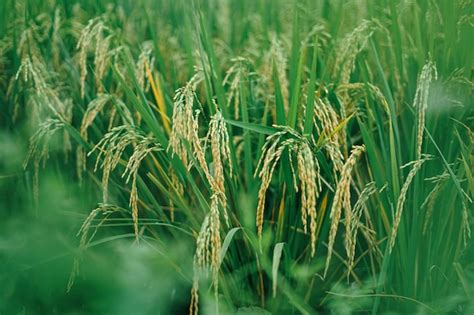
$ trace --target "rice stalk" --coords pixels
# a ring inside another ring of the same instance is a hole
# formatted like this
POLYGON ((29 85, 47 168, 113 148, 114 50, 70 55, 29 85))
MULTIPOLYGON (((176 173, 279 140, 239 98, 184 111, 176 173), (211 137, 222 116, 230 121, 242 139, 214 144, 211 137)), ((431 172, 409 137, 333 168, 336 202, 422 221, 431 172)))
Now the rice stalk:
POLYGON ((350 223, 349 232, 349 236, 347 239, 347 243, 346 248, 348 249, 347 256, 347 276, 348 278, 353 269, 354 265, 356 242, 357 242, 357 233, 361 225, 361 217, 363 212, 363 208, 365 207, 367 202, 372 194, 374 194, 377 190, 374 182, 369 182, 364 188, 361 192, 357 201, 353 209, 353 217, 350 223))
POLYGON ((51 118, 41 123, 38 129, 33 135, 30 139, 29 149, 23 164, 23 168, 26 169, 31 159, 33 159, 34 168, 33 183, 33 195, 35 200, 37 201, 39 197, 39 167, 42 161, 43 163, 43 167, 49 157, 49 143, 51 138, 56 132, 64 127, 64 123, 58 119, 53 119, 51 118))
POLYGON ((126 177, 126 184, 132 179, 129 205, 131 206, 132 212, 132 216, 134 227, 135 234, 138 240, 138 201, 137 178, 138 171, 140 167, 141 163, 150 153, 160 151, 162 147, 158 144, 157 144, 154 138, 148 137, 144 137, 134 144, 134 149, 133 153, 130 157, 124 171, 122 177, 126 177))
POLYGON ((316 236, 317 220, 316 201, 322 189, 319 164, 307 142, 302 142, 294 149, 296 150, 298 169, 298 175, 300 183, 301 195, 301 213, 304 230, 307 234, 307 221, 306 217, 309 215, 310 226, 311 250, 311 256, 314 256, 316 248, 316 236))
POLYGON ((469 218, 469 214, 467 206, 465 201, 463 201, 462 204, 462 226, 461 226, 463 234, 463 242, 465 247, 467 247, 469 239, 471 238, 471 224, 469 218))
MULTIPOLYGON (((333 72, 332 73, 333 79, 338 79, 339 84, 346 84, 350 82, 350 76, 355 66, 356 57, 362 50, 365 46, 368 40, 373 34, 377 27, 374 21, 363 20, 353 31, 345 36, 338 44, 336 48, 333 72)), ((345 107, 349 102, 349 97, 346 93, 342 93, 341 97, 343 106, 342 107, 342 111, 343 117, 346 117, 345 107)))
MULTIPOLYGON (((21 87, 26 90, 34 90, 34 93, 28 94, 27 98, 27 103, 30 107, 29 117, 35 125, 39 123, 38 130, 32 137, 30 141, 30 149, 24 167, 31 156, 37 154, 34 165, 35 170, 34 183, 34 196, 37 201, 39 160, 46 161, 48 154, 48 145, 51 135, 58 129, 71 122, 72 118, 72 101, 69 99, 61 100, 57 91, 52 88, 49 82, 50 78, 45 66, 40 59, 33 55, 22 59, 19 67, 11 82, 18 82, 26 85, 21 87), (42 153, 36 152, 36 148, 39 142, 43 142, 43 148, 42 153)), ((63 137, 63 148, 67 162, 68 151, 73 147, 70 142, 69 133, 64 130, 63 137)))
MULTIPOLYGON (((184 196, 184 187, 173 168, 170 168, 169 173, 171 174, 170 179, 171 177, 171 183, 172 189, 174 189, 180 197, 184 196)), ((175 213, 175 208, 173 200, 170 199, 170 218, 171 222, 175 222, 175 218, 174 211, 175 213)))
MULTIPOLYGON (((23 0, 0 2, 0 33, 0 85, 0 101, 6 109, 0 120, 0 137, 41 125, 32 138, 25 166, 35 163, 34 193, 38 199, 38 168, 52 153, 53 136, 64 133, 64 149, 77 148, 78 179, 94 185, 96 175, 82 180, 88 157, 94 155, 95 171, 100 168, 104 203, 113 201, 111 177, 124 183, 115 186, 121 204, 124 190, 131 218, 114 218, 111 225, 132 226, 137 239, 142 208, 165 222, 140 230, 148 244, 165 249, 163 258, 173 264, 192 259, 193 267, 190 313, 199 313, 199 286, 207 275, 217 303, 225 299, 231 311, 250 304, 278 313, 339 311, 339 305, 357 313, 365 303, 335 303, 325 298, 317 305, 324 292, 344 276, 353 276, 357 288, 373 290, 374 311, 384 291, 396 298, 381 299, 380 311, 411 312, 424 303, 442 313, 450 307, 436 302, 452 290, 457 293, 468 266, 463 260, 472 222, 468 192, 473 190, 469 141, 474 140, 457 133, 457 124, 471 124, 468 48, 462 36, 470 33, 469 0, 449 5, 440 2, 369 5, 341 1, 318 3, 271 1, 187 4, 171 1, 132 4, 127 0, 103 3, 44 0, 34 4, 23 0), (394 246, 403 214, 415 238, 410 238, 408 254, 390 258, 379 250, 389 232, 387 252, 394 246), (435 61, 444 80, 437 90, 436 113, 429 143, 424 139, 431 82, 436 79, 435 61), (320 286, 314 272, 318 267, 311 262, 315 254, 317 238, 328 232, 328 251, 324 275, 328 280, 320 286), (269 243, 290 243, 284 264, 271 264, 271 253, 261 251, 264 228, 276 229, 269 234, 269 243), (431 168, 400 172, 398 162, 424 159, 423 151, 440 153, 431 168), (152 106, 150 119, 142 120, 137 109, 151 92, 157 107, 152 106), (174 257, 176 243, 186 245, 196 240, 195 256, 174 257), (245 213, 254 202, 260 254, 245 213), (448 221, 434 222, 437 201, 450 208, 448 221), (280 269, 288 285, 268 295, 280 269), (157 131, 170 146, 161 149, 149 130, 157 131), (179 231, 197 231, 194 240, 182 239, 179 231), (406 106, 414 103, 416 128, 406 106), (278 109, 278 124, 284 125, 289 112, 290 128, 274 125, 278 109), (231 237, 238 228, 244 236, 234 243, 231 237), (195 62, 206 69, 191 76, 195 62), (367 148, 367 163, 356 162, 367 148), (364 111, 357 121, 350 120, 359 108, 364 111), (225 274, 220 274, 219 265, 226 256, 225 274), (165 89, 177 91, 169 103, 165 89), (232 224, 237 225, 221 240, 221 234, 232 224), (346 260, 335 251, 338 247, 345 248, 346 260), (407 175, 405 185, 399 185, 400 173, 407 175), (431 177, 410 186, 422 174, 431 177), (363 281, 379 272, 379 281, 363 281), (386 212, 396 205, 392 221, 386 212), (219 109, 230 108, 225 120, 219 109), (300 84, 309 78, 308 88, 300 89, 300 84), (248 177, 258 159, 254 178, 248 177), (341 220, 346 230, 339 237, 341 220), (10 126, 10 115, 19 118, 10 126), (93 148, 87 156, 85 150, 90 144, 93 148), (405 99, 411 92, 415 100, 405 99), (71 143, 70 134, 79 142, 71 143), (329 222, 323 222, 328 210, 329 222), (408 143, 408 150, 398 150, 408 143), (443 167, 448 171, 437 176, 443 167), (431 60, 423 67, 427 55, 431 60), (459 143, 450 136, 459 136, 459 143)), ((81 238, 70 285, 78 271, 82 252, 91 245, 92 237, 107 218, 110 205, 103 204, 91 212, 79 232, 81 238)), ((63 182, 70 167, 56 164, 50 179, 63 182)), ((66 154, 56 157, 55 162, 63 162, 66 154)), ((457 312, 469 306, 463 301, 457 312)), ((6 172, 0 180, 11 180, 6 172)), ((179 290, 181 281, 172 284, 179 290)))
POLYGON ((87 26, 82 31, 76 47, 79 51, 80 82, 81 90, 81 97, 84 98, 85 94, 85 84, 88 71, 87 66, 87 56, 88 52, 94 49, 94 60, 96 84, 102 90, 100 81, 104 75, 109 58, 113 50, 109 50, 113 35, 105 36, 105 32, 110 30, 105 24, 102 18, 100 17, 89 20, 87 26))
POLYGON ((160 79, 157 77, 154 78, 151 70, 149 65, 146 60, 144 64, 145 70, 145 74, 150 84, 156 102, 158 106, 158 110, 162 118, 163 123, 165 131, 169 134, 171 132, 170 123, 169 119, 166 113, 166 105, 162 89, 161 88, 160 79))
POLYGON ((349 83, 338 85, 335 92, 345 92, 353 90, 356 91, 364 92, 368 91, 372 93, 374 98, 382 107, 386 114, 390 114, 390 111, 388 103, 380 88, 368 82, 362 83, 349 83))
POLYGON ((405 165, 404 167, 411 165, 413 165, 401 189, 397 202, 396 210, 393 222, 392 230, 389 242, 389 252, 391 253, 395 244, 397 233, 404 207, 404 203, 405 203, 408 190, 413 179, 425 161, 426 161, 431 157, 427 156, 419 160, 416 160, 405 165))
POLYGON ((296 191, 301 193, 301 216, 304 232, 308 233, 308 216, 309 218, 309 225, 311 252, 311 256, 314 256, 316 247, 317 217, 316 202, 322 188, 319 163, 311 148, 310 143, 298 133, 290 128, 286 127, 279 127, 281 130, 268 137, 262 150, 262 154, 257 166, 256 175, 258 175, 262 182, 258 194, 258 200, 256 218, 257 234, 261 238, 263 229, 263 225, 266 194, 276 167, 285 149, 289 149, 290 164, 291 172, 293 176, 293 182, 296 191), (295 171, 293 164, 293 154, 296 158, 297 171, 295 171))
MULTIPOLYGON (((0 39, 0 86, 7 86, 9 77, 7 74, 7 67, 9 64, 9 60, 8 56, 11 52, 13 48, 11 42, 5 39, 0 39)), ((7 91, 7 95, 9 94, 8 91, 9 89, 5 88, 4 90, 7 91)))
POLYGON ((137 61, 135 71, 138 84, 141 90, 148 92, 150 86, 145 84, 145 80, 147 77, 147 72, 153 73, 154 65, 155 60, 153 56, 152 43, 150 42, 144 42, 142 45, 142 49, 137 61))
POLYGON ((49 83, 51 75, 46 66, 42 61, 42 60, 34 55, 23 58, 15 76, 11 79, 17 82, 25 83, 24 89, 33 89, 35 92, 29 95, 27 99, 29 104, 32 105, 31 112, 31 116, 34 123, 39 122, 52 116, 61 120, 64 122, 69 122, 71 118, 71 102, 61 100, 57 91, 51 87, 52 83, 49 83))
MULTIPOLYGON (((85 112, 82 119, 81 125, 79 131, 82 138, 87 141, 88 137, 87 129, 93 122, 98 114, 102 111, 105 106, 112 98, 112 96, 107 94, 99 94, 97 98, 93 100, 89 103, 85 112)), ((85 170, 86 164, 86 154, 83 148, 79 146, 76 152, 77 168, 77 172, 80 183, 82 180, 82 174, 85 170)))
MULTIPOLYGON (((280 86, 285 114, 286 115, 288 114, 289 106, 289 81, 286 73, 288 58, 283 46, 282 42, 278 39, 276 35, 272 35, 271 44, 270 48, 264 57, 264 61, 261 68, 260 72, 264 83, 271 92, 266 89, 261 89, 262 97, 267 100, 269 96, 275 95, 275 89, 273 77, 274 73, 277 75, 280 86)), ((275 108, 273 107, 272 113, 274 121, 276 116, 275 108)))
POLYGON ((54 14, 53 27, 51 39, 51 50, 52 48, 53 61, 56 67, 59 67, 61 63, 60 59, 61 59, 60 49, 61 41, 61 36, 60 31, 62 24, 61 15, 59 7, 56 9, 54 14))
POLYGON ((204 151, 202 147, 198 132, 199 128, 198 119, 199 111, 193 112, 196 85, 203 80, 200 75, 196 74, 187 82, 185 86, 177 90, 174 99, 172 119, 172 126, 168 149, 172 151, 172 155, 177 155, 188 169, 192 166, 190 163, 189 153, 193 152, 206 177, 211 184, 212 178, 209 171, 205 157, 204 151))
POLYGON ((16 44, 16 51, 18 56, 23 59, 23 58, 35 56, 37 58, 42 58, 41 48, 40 47, 43 42, 49 38, 49 32, 51 28, 51 21, 48 15, 44 14, 39 14, 35 20, 25 24, 25 21, 18 19, 18 24, 14 27, 20 27, 21 31, 21 34, 16 44))
MULTIPOLYGON (((104 109, 106 105, 113 102, 116 106, 113 107, 110 114, 108 130, 112 128, 114 118, 116 111, 116 107, 120 108, 124 122, 133 125, 133 120, 132 115, 129 110, 120 99, 110 94, 105 94, 99 93, 96 98, 89 103, 83 115, 80 128, 79 129, 79 133, 83 140, 88 141, 88 129, 94 122, 96 118, 104 109)), ((76 160, 77 174, 80 184, 82 181, 82 175, 85 170, 86 164, 86 153, 82 146, 78 146, 76 152, 76 160)))
POLYGON ((256 219, 257 233, 261 239, 263 229, 264 211, 265 208, 266 192, 270 184, 274 171, 283 152, 287 145, 294 144, 295 140, 293 139, 289 139, 285 141, 281 141, 283 137, 287 132, 286 128, 268 137, 262 149, 262 154, 257 166, 254 176, 256 176, 259 168, 262 167, 258 175, 261 180, 261 185, 258 194, 258 201, 256 213, 256 219))
POLYGON ((97 171, 99 164, 103 171, 102 181, 103 197, 103 203, 109 202, 108 184, 111 173, 117 166, 121 159, 123 153, 128 145, 133 145, 133 153, 129 158, 122 177, 126 177, 126 184, 132 179, 129 203, 132 210, 132 216, 134 223, 134 229, 137 240, 138 238, 138 193, 136 185, 137 174, 142 160, 150 153, 160 151, 161 147, 154 137, 141 135, 138 130, 128 124, 114 128, 103 137, 88 154, 89 157, 93 152, 98 151, 94 171, 97 171), (99 162, 103 157, 103 163, 99 162))
POLYGON ((226 161, 229 167, 229 174, 232 178, 232 164, 230 154, 229 137, 226 124, 220 111, 211 117, 208 134, 205 140, 210 142, 213 165, 213 174, 208 177, 209 182, 212 191, 210 211, 203 223, 197 241, 197 246, 194 261, 194 277, 191 297, 190 314, 197 314, 198 310, 198 304, 199 274, 209 265, 211 269, 212 277, 216 302, 216 313, 218 313, 218 305, 217 301, 218 287, 218 274, 220 265, 219 258, 221 247, 222 246, 219 233, 220 227, 219 207, 221 209, 224 219, 229 227, 229 218, 227 212, 227 199, 225 190, 224 163, 226 161))
POLYGON ((234 118, 239 120, 240 102, 240 96, 241 85, 248 80, 249 72, 249 65, 250 61, 243 57, 232 58, 231 61, 233 64, 227 71, 223 81, 223 85, 229 84, 229 89, 227 102, 230 109, 232 101, 233 99, 234 111, 234 118))
POLYGON ((74 257, 73 266, 69 278, 67 286, 67 292, 69 292, 74 284, 76 278, 80 271, 80 263, 83 254, 87 247, 90 243, 101 226, 108 218, 112 214, 121 210, 120 208, 114 205, 100 203, 95 209, 93 209, 84 221, 79 230, 76 236, 80 236, 79 250, 79 254, 74 257), (90 229, 92 223, 100 213, 104 216, 97 225, 91 235, 89 235, 90 229))
POLYGON ((333 131, 338 129, 341 122, 341 120, 336 112, 326 99, 322 99, 315 95, 314 103, 315 101, 313 121, 315 127, 320 137, 320 139, 325 138, 326 141, 324 146, 334 166, 334 176, 336 176, 336 172, 342 172, 344 157, 341 148, 346 148, 346 135, 345 128, 340 128, 340 130, 336 132, 333 131))
POLYGON ((413 104, 417 111, 417 115, 418 119, 417 124, 416 159, 421 159, 422 148, 423 142, 423 138, 426 116, 426 112, 428 105, 429 90, 431 81, 437 79, 437 70, 435 65, 431 61, 424 65, 420 74, 418 78, 418 82, 413 104))
POLYGON ((360 155, 365 151, 365 145, 353 147, 350 155, 343 166, 338 183, 337 184, 332 206, 331 208, 330 215, 331 222, 329 235, 328 250, 324 274, 324 278, 326 276, 330 261, 341 215, 343 209, 345 214, 345 227, 346 231, 345 236, 345 245, 347 253, 351 252, 350 247, 352 243, 350 239, 351 233, 351 224, 353 217, 352 209, 350 199, 351 194, 350 191, 350 185, 352 181, 352 172, 360 155))
POLYGON ((218 281, 220 262, 219 260, 221 248, 220 229, 219 206, 222 199, 219 195, 219 193, 214 193, 211 197, 210 211, 206 216, 204 220, 196 242, 197 246, 193 262, 193 269, 194 273, 193 282, 191 293, 191 300, 189 312, 191 314, 198 315, 199 306, 199 281, 200 275, 206 272, 208 266, 210 266, 212 282, 216 301, 216 314, 218 314, 218 281))
POLYGON ((211 147, 211 152, 213 164, 213 173, 211 185, 213 193, 221 198, 220 202, 221 202, 225 220, 229 225, 229 219, 227 213, 227 200, 225 192, 224 162, 227 162, 230 176, 232 177, 232 162, 230 156, 229 136, 224 118, 219 110, 211 119, 207 139, 210 139, 211 147))
POLYGON ((439 176, 432 178, 428 178, 424 180, 430 180, 436 183, 434 188, 430 192, 425 199, 425 200, 420 207, 422 209, 426 209, 425 220, 423 226, 423 235, 425 235, 427 231, 432 215, 435 204, 436 199, 438 196, 441 189, 446 181, 450 177, 449 173, 446 171, 439 176))

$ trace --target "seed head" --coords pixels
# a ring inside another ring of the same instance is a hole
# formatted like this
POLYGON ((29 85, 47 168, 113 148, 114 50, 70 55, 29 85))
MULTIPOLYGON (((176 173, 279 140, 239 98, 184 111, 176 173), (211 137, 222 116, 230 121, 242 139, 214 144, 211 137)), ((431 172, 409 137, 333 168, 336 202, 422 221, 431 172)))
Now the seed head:
POLYGON ((78 237, 80 234, 79 254, 74 258, 73 267, 69 279, 67 287, 67 292, 69 292, 73 285, 76 277, 79 273, 79 268, 82 257, 83 252, 85 251, 97 232, 101 225, 104 224, 110 215, 121 210, 121 209, 116 206, 107 204, 99 204, 97 208, 93 209, 84 221, 82 225, 77 234, 78 237), (93 222, 99 214, 102 214, 102 218, 95 228, 91 234, 89 233, 93 222))
MULTIPOLYGON (((275 95, 274 74, 278 77, 278 81, 280 86, 285 114, 287 114, 289 106, 288 102, 289 98, 289 82, 286 74, 287 66, 287 56, 284 48, 282 42, 279 41, 276 36, 273 35, 270 48, 265 56, 261 71, 261 75, 264 85, 268 87, 268 89, 262 89, 260 92, 263 98, 267 99, 271 95, 275 95), (269 88, 271 92, 268 91, 269 88)), ((275 110, 272 113, 275 121, 275 110)))
POLYGON ((33 159, 34 168, 33 185, 33 194, 36 201, 38 200, 39 192, 39 167, 41 162, 45 163, 49 156, 49 143, 51 138, 56 132, 64 127, 64 123, 58 119, 49 118, 45 122, 41 123, 37 131, 33 135, 30 139, 30 143, 28 152, 23 164, 25 170, 28 165, 30 160, 33 159))
POLYGON ((359 198, 354 206, 352 219, 349 224, 350 224, 349 231, 349 237, 346 238, 346 245, 345 243, 347 257, 348 261, 347 266, 347 276, 349 276, 353 268, 354 264, 356 243, 357 241, 357 233, 362 224, 361 221, 361 217, 363 212, 363 208, 365 207, 367 202, 372 194, 374 194, 377 190, 374 182, 369 182, 364 188, 360 194, 359 198))
POLYGON ((214 172, 211 183, 212 191, 220 197, 224 212, 224 216, 227 223, 228 223, 227 206, 227 199, 225 194, 224 171, 224 162, 227 162, 229 166, 229 173, 232 177, 232 162, 230 156, 229 136, 226 125, 221 113, 218 111, 211 119, 207 139, 210 139, 211 147, 211 152, 214 168, 214 172))
POLYGON ((145 80, 147 76, 146 71, 147 64, 151 73, 153 73, 153 67, 155 60, 153 56, 152 43, 150 42, 145 42, 142 46, 142 50, 138 58, 136 65, 136 69, 135 69, 137 81, 141 89, 147 92, 149 89, 149 85, 145 85, 145 80))
POLYGON ((227 103, 230 108, 232 100, 234 101, 234 118, 237 119, 239 118, 240 103, 240 99, 241 95, 240 93, 242 85, 248 80, 249 72, 249 67, 250 61, 247 59, 242 57, 238 57, 231 60, 233 64, 227 71, 223 82, 223 86, 230 82, 229 87, 229 91, 227 103))
POLYGON ((429 89, 432 79, 437 80, 437 70, 435 65, 431 61, 425 64, 419 76, 418 81, 417 87, 414 99, 413 104, 417 111, 418 120, 417 125, 417 138, 416 159, 421 159, 421 155, 423 140, 424 128, 426 116, 426 111, 428 104, 429 89))
POLYGON ((352 216, 352 211, 350 199, 350 186, 352 179, 352 172, 360 155, 365 151, 365 147, 363 146, 354 146, 350 155, 343 166, 339 181, 337 184, 330 215, 331 222, 329 238, 328 252, 324 274, 325 276, 328 269, 332 254, 334 243, 336 236, 341 215, 343 209, 345 214, 346 235, 345 242, 347 252, 351 252, 348 247, 351 243, 349 239, 351 234, 350 227, 352 216))
POLYGON ((202 148, 198 133, 199 127, 198 121, 199 111, 194 112, 193 108, 194 104, 196 86, 203 79, 197 74, 190 79, 185 86, 177 90, 174 99, 172 119, 172 127, 168 149, 171 150, 173 155, 176 154, 187 167, 191 167, 189 154, 194 153, 206 176, 206 177, 210 178, 210 176, 205 159, 204 152, 202 148))
POLYGON ((342 170, 344 157, 341 151, 341 147, 345 147, 346 141, 346 134, 344 128, 339 128, 339 131, 335 132, 340 124, 341 120, 336 112, 326 99, 322 99, 315 95, 314 117, 313 122, 320 137, 324 137, 325 141, 324 147, 328 155, 334 166, 334 174, 336 177, 336 172, 341 172, 342 170))
POLYGON ((199 275, 205 272, 208 267, 210 267, 215 296, 217 302, 218 286, 218 276, 220 265, 220 254, 221 248, 220 227, 219 206, 221 198, 218 194, 212 194, 211 199, 210 211, 206 216, 201 227, 197 240, 197 246, 193 264, 194 271, 193 284, 191 294, 190 314, 198 314, 198 301, 199 279, 199 275))
POLYGON ((99 151, 94 170, 97 171, 101 159, 103 156, 103 161, 100 166, 103 170, 102 183, 104 203, 108 202, 109 197, 108 192, 108 185, 110 174, 117 166, 127 146, 133 145, 133 153, 128 160, 122 177, 126 177, 126 184, 132 179, 130 198, 129 203, 132 210, 132 216, 134 223, 134 229, 137 240, 138 238, 138 193, 136 183, 138 171, 142 160, 152 152, 160 151, 161 147, 153 137, 143 135, 134 127, 128 125, 125 125, 114 128, 103 137, 100 141, 87 155, 91 155, 94 151, 99 151))
POLYGON ((88 72, 87 67, 87 54, 92 50, 94 50, 94 62, 96 83, 101 93, 102 86, 100 82, 104 75, 112 52, 117 52, 114 50, 110 49, 111 41, 114 35, 105 35, 106 31, 110 31, 108 27, 105 25, 102 17, 100 17, 89 20, 88 24, 82 31, 76 48, 79 49, 79 64, 80 70, 81 96, 84 97, 85 93, 85 85, 86 77, 88 72))
POLYGON ((257 232, 260 238, 262 236, 266 193, 270 184, 272 176, 284 150, 288 149, 290 160, 290 165, 293 177, 293 182, 296 191, 300 191, 301 195, 301 217, 305 233, 307 233, 308 216, 309 216, 311 247, 311 256, 315 254, 317 218, 316 201, 321 190, 321 181, 319 164, 310 146, 308 140, 295 131, 287 127, 278 127, 282 130, 268 137, 263 149, 261 157, 256 169, 260 169, 258 175, 262 182, 258 194, 258 201, 256 218, 257 232), (292 161, 296 159, 297 170, 296 172, 292 161))
POLYGON ((423 164, 429 157, 422 158, 424 159, 414 161, 404 166, 413 165, 401 189, 399 197, 397 201, 396 211, 395 214, 389 246, 389 252, 391 253, 394 246, 396 237, 402 214, 407 193, 411 183, 416 174, 419 170, 423 164))

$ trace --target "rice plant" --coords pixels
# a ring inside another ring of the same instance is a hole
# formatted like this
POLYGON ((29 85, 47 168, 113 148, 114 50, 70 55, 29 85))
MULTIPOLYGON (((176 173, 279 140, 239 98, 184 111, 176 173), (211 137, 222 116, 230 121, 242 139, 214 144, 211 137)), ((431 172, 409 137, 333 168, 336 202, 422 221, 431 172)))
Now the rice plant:
POLYGON ((470 314, 474 312, 474 244, 471 238, 474 190, 474 156, 473 51, 469 40, 474 37, 472 1, 373 1, 193 0, 21 1, 5 0, 0 3, 0 97, 3 111, 0 117, 0 190, 4 193, 1 244, 5 264, 0 273, 6 289, 0 295, 1 313, 226 314, 470 314), (54 278, 36 281, 42 267, 56 269, 54 278), (45 234, 44 250, 34 246, 45 234))

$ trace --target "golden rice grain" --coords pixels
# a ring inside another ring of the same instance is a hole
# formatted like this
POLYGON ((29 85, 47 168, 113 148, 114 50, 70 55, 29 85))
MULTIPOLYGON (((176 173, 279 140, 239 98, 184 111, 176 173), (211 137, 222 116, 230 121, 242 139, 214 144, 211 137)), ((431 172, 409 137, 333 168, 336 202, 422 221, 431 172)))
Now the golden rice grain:
MULTIPOLYGON (((101 112, 104 107, 112 98, 109 94, 99 94, 98 97, 89 103, 85 112, 83 116, 79 132, 82 138, 87 141, 88 137, 87 130, 93 122, 97 115, 101 112)), ((86 155, 82 147, 80 145, 77 149, 77 173, 80 181, 82 177, 82 173, 85 169, 85 165, 86 155)))
POLYGON ((94 148, 87 154, 90 155, 95 151, 99 151, 94 169, 94 171, 97 171, 101 158, 103 157, 103 161, 100 165, 103 171, 102 181, 103 195, 103 202, 107 203, 109 198, 108 193, 108 185, 110 174, 117 166, 126 147, 133 144, 133 153, 128 160, 122 177, 126 177, 126 184, 132 178, 130 198, 129 203, 132 210, 132 216, 134 224, 134 232, 138 240, 138 194, 136 182, 139 168, 143 159, 152 152, 161 151, 161 147, 153 137, 140 134, 136 129, 131 126, 125 125, 114 128, 104 136, 94 148))
POLYGON ((337 185, 333 202, 330 213, 331 222, 328 247, 328 251, 324 275, 325 276, 327 272, 331 258, 334 244, 342 211, 344 209, 345 216, 346 234, 345 243, 347 252, 350 252, 349 246, 351 242, 349 239, 351 234, 350 227, 352 219, 352 212, 350 200, 351 193, 350 192, 350 186, 352 179, 351 174, 355 166, 357 160, 362 153, 365 152, 365 146, 354 146, 350 155, 344 165, 337 185))
POLYGON ((307 223, 306 216, 309 215, 310 221, 311 255, 314 256, 316 247, 316 229, 317 225, 316 218, 317 220, 316 201, 321 190, 321 182, 319 164, 307 142, 302 142, 296 149, 298 169, 298 177, 300 182, 301 194, 301 207, 303 225, 305 233, 308 231, 306 227, 307 223))
POLYGON ((225 194, 224 171, 224 162, 227 162, 229 169, 229 175, 232 176, 232 162, 230 156, 229 135, 222 114, 218 111, 211 119, 209 130, 207 137, 210 141, 211 145, 211 152, 214 169, 211 185, 212 191, 220 197, 224 213, 224 217, 227 223, 229 223, 227 212, 227 199, 225 194))
POLYGON ((266 142, 263 147, 262 154, 257 166, 258 175, 262 182, 258 194, 258 200, 256 216, 257 233, 261 239, 263 228, 264 214, 266 194, 276 167, 285 149, 289 149, 290 166, 293 177, 293 182, 296 191, 300 191, 301 195, 301 216, 304 232, 307 233, 308 215, 309 217, 309 224, 311 251, 312 257, 315 252, 317 220, 316 201, 321 190, 321 181, 319 164, 307 140, 295 131, 287 127, 278 127, 282 130, 268 137, 266 142), (293 154, 296 158, 297 170, 296 172, 293 166, 293 154))
POLYGON ((216 193, 211 196, 211 202, 210 211, 206 216, 204 220, 196 242, 197 246, 193 264, 194 273, 191 297, 190 314, 198 314, 198 307, 199 297, 198 293, 199 287, 199 275, 206 271, 207 266, 210 266, 215 297, 216 299, 216 313, 218 313, 217 295, 218 293, 218 279, 220 263, 221 240, 220 235, 219 205, 221 197, 216 193))
POLYGON ((199 111, 194 112, 193 108, 194 104, 196 85, 203 80, 198 73, 187 82, 185 86, 177 90, 174 99, 172 119, 172 126, 168 150, 171 150, 173 155, 176 154, 187 167, 191 167, 189 160, 189 155, 193 153, 198 161, 208 179, 211 179, 204 153, 198 133, 199 127, 198 123, 199 111))
POLYGON ((110 47, 113 36, 112 34, 105 36, 105 31, 110 31, 103 21, 101 17, 90 19, 87 25, 82 31, 76 47, 79 51, 80 82, 81 84, 81 96, 85 97, 85 85, 86 77, 88 72, 87 67, 87 55, 90 50, 94 49, 94 60, 96 84, 100 93, 102 89, 100 82, 104 75, 110 57, 114 51, 110 47))
POLYGON ((336 112, 326 99, 322 99, 315 95, 314 117, 313 118, 314 125, 318 133, 326 138, 326 142, 324 146, 334 166, 334 174, 336 177, 336 172, 341 172, 342 170, 344 157, 340 147, 346 147, 346 133, 344 128, 339 128, 339 132, 334 132, 334 130, 338 130, 341 120, 336 112))

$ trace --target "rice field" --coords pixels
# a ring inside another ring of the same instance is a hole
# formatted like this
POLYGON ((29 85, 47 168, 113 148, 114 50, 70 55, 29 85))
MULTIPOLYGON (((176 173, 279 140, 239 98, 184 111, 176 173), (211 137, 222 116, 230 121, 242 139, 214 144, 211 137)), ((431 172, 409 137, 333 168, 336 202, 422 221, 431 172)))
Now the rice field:
POLYGON ((0 314, 474 314, 474 243, 471 236, 474 211, 474 48, 474 4, 469 0, 330 1, 322 0, 81 0, 4 0, 0 2, 0 264, 0 314))

